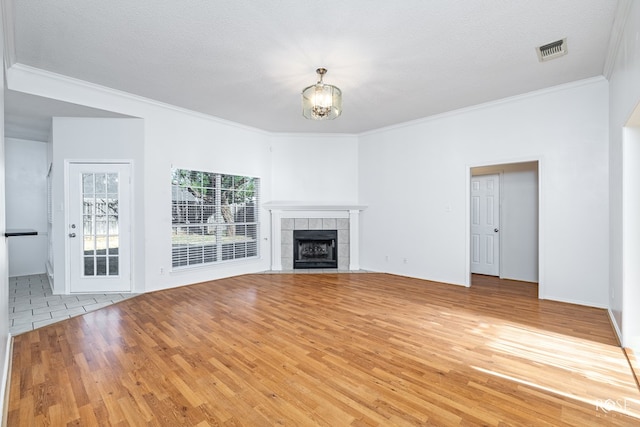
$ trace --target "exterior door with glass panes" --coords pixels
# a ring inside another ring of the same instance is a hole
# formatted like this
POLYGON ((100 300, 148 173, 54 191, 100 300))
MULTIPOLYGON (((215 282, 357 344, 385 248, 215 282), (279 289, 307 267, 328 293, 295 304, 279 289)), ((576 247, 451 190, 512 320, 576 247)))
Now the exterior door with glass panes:
POLYGON ((127 292, 131 291, 130 204, 130 164, 69 163, 68 171, 69 220, 67 231, 69 261, 70 293, 92 293, 127 292))

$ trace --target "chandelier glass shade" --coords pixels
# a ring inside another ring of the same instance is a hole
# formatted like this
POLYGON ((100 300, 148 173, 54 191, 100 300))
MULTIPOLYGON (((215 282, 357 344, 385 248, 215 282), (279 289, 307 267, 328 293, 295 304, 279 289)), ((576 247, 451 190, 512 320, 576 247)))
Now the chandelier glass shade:
POLYGON ((324 68, 318 68, 316 71, 318 75, 318 79, 317 83, 306 88, 302 92, 302 102, 303 116, 308 119, 315 120, 331 120, 336 118, 342 114, 342 92, 338 87, 323 83, 323 76, 328 71, 324 68))

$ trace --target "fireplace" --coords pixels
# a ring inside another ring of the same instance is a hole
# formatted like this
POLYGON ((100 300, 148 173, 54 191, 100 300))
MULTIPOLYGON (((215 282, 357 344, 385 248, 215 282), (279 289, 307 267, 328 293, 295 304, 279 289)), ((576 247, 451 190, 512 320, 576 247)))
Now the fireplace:
POLYGON ((337 240, 338 230, 293 230, 293 243, 293 269, 325 268, 338 269, 338 259, 337 252, 338 245, 337 240))
POLYGON ((271 271, 294 271, 294 230, 337 230, 337 252, 338 264, 337 271, 354 271, 360 269, 359 260, 359 223, 360 213, 367 206, 352 204, 325 204, 290 202, 269 202, 262 205, 269 210, 271 215, 271 271))

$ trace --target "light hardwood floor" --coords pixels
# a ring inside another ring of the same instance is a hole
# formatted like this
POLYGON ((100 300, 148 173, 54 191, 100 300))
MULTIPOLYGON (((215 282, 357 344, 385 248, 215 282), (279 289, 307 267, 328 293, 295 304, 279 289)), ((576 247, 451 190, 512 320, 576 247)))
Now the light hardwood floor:
POLYGON ((536 285, 478 276, 469 288, 382 274, 266 274, 243 276, 142 295, 105 308, 14 337, 7 425, 12 426, 260 426, 283 425, 299 426, 488 425, 583 426, 640 424, 640 394, 622 349, 618 347, 605 310, 536 299, 536 285))

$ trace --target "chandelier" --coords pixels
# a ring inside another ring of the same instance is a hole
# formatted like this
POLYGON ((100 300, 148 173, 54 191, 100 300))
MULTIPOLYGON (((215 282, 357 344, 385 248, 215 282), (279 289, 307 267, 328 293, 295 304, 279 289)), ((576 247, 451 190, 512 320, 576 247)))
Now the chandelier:
POLYGON ((317 83, 306 88, 302 92, 302 102, 303 116, 308 119, 315 120, 331 120, 336 118, 342 114, 342 92, 338 87, 323 83, 323 77, 328 71, 324 68, 318 68, 316 71, 318 75, 318 79, 317 83))

